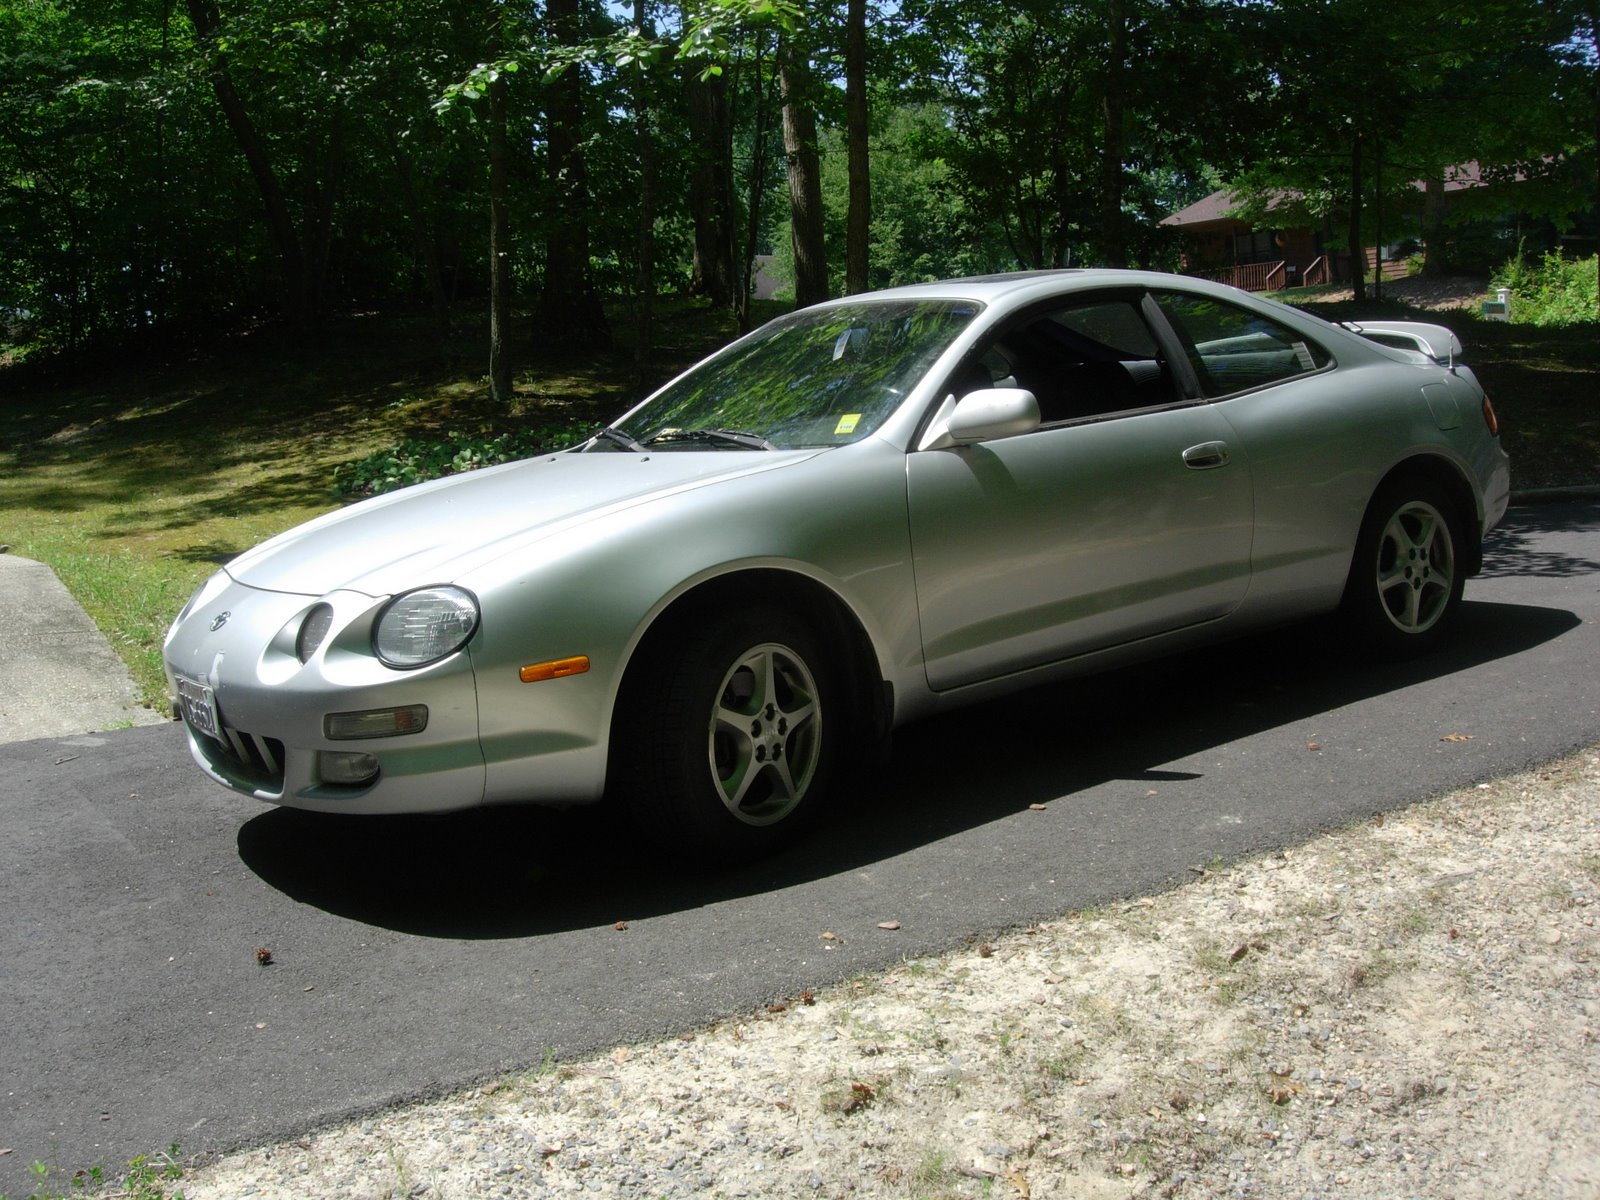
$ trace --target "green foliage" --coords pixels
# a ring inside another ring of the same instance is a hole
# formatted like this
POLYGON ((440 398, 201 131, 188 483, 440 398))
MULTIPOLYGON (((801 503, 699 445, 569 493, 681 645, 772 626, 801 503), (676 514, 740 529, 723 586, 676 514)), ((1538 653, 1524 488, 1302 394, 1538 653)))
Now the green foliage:
POLYGON ((1561 327, 1600 322, 1600 259, 1568 259, 1551 252, 1535 260, 1520 255, 1504 264, 1492 279, 1491 288, 1510 288, 1512 295, 1511 313, 1513 323, 1550 327, 1561 327))
MULTIPOLYGON (((128 1200, 183 1200, 183 1192, 179 1190, 167 1191, 169 1185, 183 1177, 183 1172, 178 1163, 181 1148, 174 1142, 164 1154, 151 1156, 138 1155, 128 1162, 128 1170, 120 1179, 117 1195, 128 1200)), ((38 1182, 38 1187, 30 1193, 29 1200, 68 1200, 73 1197, 99 1194, 106 1181, 101 1167, 81 1169, 73 1173, 70 1191, 65 1192, 49 1184, 50 1168, 42 1162, 34 1162, 31 1169, 38 1182)), ((6 1200, 5 1194, 0 1193, 0 1200, 6 1200)))
POLYGON ((468 435, 453 431, 441 438, 411 437, 392 447, 340 466, 334 472, 335 487, 343 495, 352 497, 377 495, 419 483, 480 468, 536 456, 574 444, 580 435, 577 425, 570 423, 549 423, 500 433, 468 435))

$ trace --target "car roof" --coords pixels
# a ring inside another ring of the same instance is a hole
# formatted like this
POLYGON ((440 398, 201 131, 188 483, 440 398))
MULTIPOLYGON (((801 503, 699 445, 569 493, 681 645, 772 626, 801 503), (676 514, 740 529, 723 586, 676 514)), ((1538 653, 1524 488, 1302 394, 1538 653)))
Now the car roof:
POLYGON ((896 287, 849 297, 847 301, 902 299, 960 298, 991 304, 1002 300, 1015 301, 1036 293, 1041 297, 1084 290, 1112 287, 1175 287, 1217 296, 1238 298, 1247 295, 1234 288, 1189 276, 1127 269, 1093 268, 1068 268, 983 275, 896 287))

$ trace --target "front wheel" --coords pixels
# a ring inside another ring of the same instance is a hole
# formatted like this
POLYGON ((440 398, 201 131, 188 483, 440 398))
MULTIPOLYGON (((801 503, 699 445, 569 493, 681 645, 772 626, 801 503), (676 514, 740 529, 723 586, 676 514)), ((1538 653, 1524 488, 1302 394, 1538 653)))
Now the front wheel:
POLYGON ((1384 653, 1402 656, 1426 651, 1444 634, 1459 608, 1465 580, 1461 564, 1463 536, 1456 507, 1442 488, 1424 478, 1403 478, 1384 485, 1373 498, 1359 534, 1345 594, 1345 609, 1359 636, 1384 653))
POLYGON ((835 672, 811 623, 786 610, 764 607, 727 616, 707 615, 663 640, 635 680, 613 750, 613 761, 630 807, 648 830, 700 856, 737 859, 769 850, 798 833, 813 818, 825 796, 844 727, 842 705, 837 713, 835 672))

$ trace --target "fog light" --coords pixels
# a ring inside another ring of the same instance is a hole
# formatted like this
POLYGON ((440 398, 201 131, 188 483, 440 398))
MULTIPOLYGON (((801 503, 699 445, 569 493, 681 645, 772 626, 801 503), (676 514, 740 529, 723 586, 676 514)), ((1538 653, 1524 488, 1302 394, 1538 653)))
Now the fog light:
POLYGON ((329 714, 324 717, 324 735, 330 740, 352 740, 398 736, 419 733, 428 726, 428 708, 424 705, 410 705, 396 708, 329 714))
POLYGON ((318 773, 324 784, 349 786, 366 784, 376 778, 379 772, 379 761, 370 754, 350 752, 331 752, 323 751, 318 753, 318 773))

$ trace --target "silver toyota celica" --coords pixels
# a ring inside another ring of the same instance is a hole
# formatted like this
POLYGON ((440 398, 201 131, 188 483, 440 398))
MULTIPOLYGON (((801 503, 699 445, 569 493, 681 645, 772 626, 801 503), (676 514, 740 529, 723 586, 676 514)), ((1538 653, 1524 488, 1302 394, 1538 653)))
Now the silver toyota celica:
POLYGON ((848 755, 930 711, 1288 619, 1337 614, 1380 655, 1413 654, 1445 633, 1510 489, 1491 405, 1448 329, 1408 321, 1339 326, 1236 290, 1183 277, 1123 271, 1063 271, 952 281, 853 297, 784 316, 715 354, 573 449, 410 488, 325 515, 236 557, 199 589, 171 626, 163 654, 195 762, 219 784, 271 803, 342 814, 440 811, 507 802, 589 803, 609 790, 655 833, 714 855, 762 851, 814 817, 848 755))

